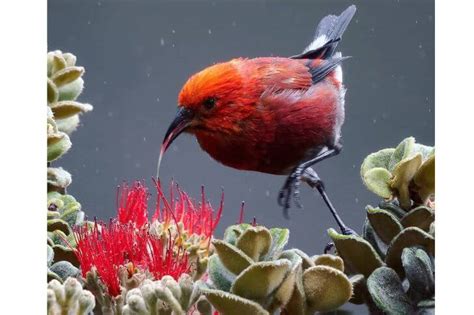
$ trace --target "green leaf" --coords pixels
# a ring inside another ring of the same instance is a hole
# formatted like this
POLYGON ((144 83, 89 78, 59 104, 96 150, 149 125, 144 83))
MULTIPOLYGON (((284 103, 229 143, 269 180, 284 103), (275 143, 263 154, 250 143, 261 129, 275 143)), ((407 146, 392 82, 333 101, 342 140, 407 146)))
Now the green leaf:
POLYGON ((353 290, 353 294, 350 299, 349 302, 353 304, 359 305, 364 304, 369 293, 367 288, 366 281, 365 277, 361 274, 358 274, 353 276, 349 279, 352 285, 353 290))
POLYGON ((409 186, 418 169, 420 168, 422 161, 422 157, 420 153, 418 153, 411 157, 405 159, 398 163, 393 171, 393 177, 390 183, 390 187, 395 190, 396 190, 398 199, 401 207, 407 211, 411 206, 411 201, 409 189, 409 186))
POLYGON ((341 256, 344 261, 345 265, 355 272, 360 273, 367 277, 377 268, 383 265, 383 262, 370 244, 361 237, 353 235, 343 235, 338 233, 333 229, 329 229, 328 233, 335 245, 339 256, 341 256))
POLYGON ((416 295, 421 299, 427 299, 433 297, 435 288, 434 276, 434 272, 430 257, 428 255, 424 250, 416 247, 412 247, 403 249, 402 256, 402 264, 407 278, 410 284, 410 291, 416 292, 416 295))
POLYGON ((67 64, 65 60, 61 54, 54 54, 52 59, 51 62, 51 71, 53 74, 57 72, 66 68, 67 64))
POLYGON ((59 230, 68 235, 71 233, 71 230, 68 223, 65 221, 61 219, 52 219, 47 221, 47 230, 50 232, 57 230, 59 230))
POLYGON ((401 219, 406 213, 406 211, 397 205, 395 200, 393 201, 388 201, 382 200, 379 204, 379 208, 389 211, 392 214, 399 219, 401 219))
POLYGON ((59 93, 58 89, 54 83, 48 78, 47 81, 47 99, 48 103, 53 103, 57 101, 59 97, 59 93))
POLYGON ((283 306, 283 310, 281 314, 290 315, 307 315, 307 309, 306 296, 304 291, 303 280, 303 270, 301 266, 301 262, 300 261, 299 266, 295 271, 295 279, 294 286, 291 297, 287 303, 283 306))
POLYGON ((288 273, 286 277, 281 284, 277 290, 274 295, 274 301, 278 301, 277 308, 281 308, 282 306, 287 305, 289 301, 293 294, 295 288, 296 282, 297 277, 301 277, 302 273, 302 261, 299 257, 299 262, 295 263, 292 262, 291 270, 288 273))
POLYGON ((327 254, 322 254, 324 255, 319 255, 313 258, 315 266, 322 265, 328 266, 344 272, 344 263, 342 259, 338 256, 327 254))
POLYGON ((279 287, 290 269, 291 265, 290 261, 285 259, 281 259, 270 262, 258 262, 253 264, 243 271, 235 280, 231 288, 230 292, 245 298, 258 301, 262 301, 264 299, 271 293, 279 287))
POLYGON ((76 130, 80 122, 79 115, 75 115, 68 118, 62 119, 58 119, 56 122, 58 130, 65 133, 69 135, 76 130))
POLYGON ((402 277, 404 276, 404 271, 401 258, 403 249, 415 246, 419 246, 425 248, 430 255, 434 256, 434 250, 435 240, 431 235, 416 227, 410 227, 405 229, 394 238, 387 252, 386 259, 387 265, 393 269, 402 277))
POLYGON ((403 229, 403 227, 395 216, 388 212, 384 210, 367 206, 367 216, 369 220, 371 225, 375 231, 378 236, 384 243, 389 244, 394 237, 403 229))
POLYGON ((84 113, 92 110, 93 106, 89 104, 85 104, 74 101, 65 100, 67 101, 59 101, 55 103, 51 104, 50 108, 51 108, 56 119, 64 119, 76 115, 80 113, 84 113))
POLYGON ((48 267, 51 266, 52 262, 54 258, 54 252, 51 246, 49 245, 47 245, 47 263, 48 267))
POLYGON ((363 179, 364 183, 369 190, 381 197, 387 199, 392 197, 392 191, 389 184, 392 177, 392 174, 384 168, 372 168, 364 174, 363 179))
POLYGON ((76 56, 71 53, 63 53, 62 55, 65 61, 67 66, 75 66, 77 58, 76 57, 76 56))
POLYGON ((383 168, 388 170, 390 160, 395 150, 394 148, 389 148, 387 149, 383 149, 377 152, 371 154, 366 157, 361 166, 361 170, 360 172, 362 177, 364 177, 365 173, 374 168, 383 168))
POLYGON ((82 76, 84 72, 84 68, 80 67, 72 66, 73 67, 68 67, 54 73, 51 77, 52 81, 56 84, 57 87, 60 87, 64 85, 74 81, 82 76))
POLYGON ((71 174, 66 171, 61 167, 57 168, 53 168, 49 167, 48 169, 47 167, 47 183, 52 186, 63 189, 67 187, 71 184, 72 181, 71 174))
POLYGON ((209 259, 208 267, 209 277, 216 288, 220 290, 229 291, 236 276, 234 275, 224 267, 217 254, 213 254, 209 259))
POLYGON ((312 267, 306 270, 303 275, 303 281, 304 291, 306 295, 308 306, 311 311, 327 311, 334 310, 348 301, 352 295, 352 286, 347 276, 341 271, 331 267, 322 265, 312 267))
POLYGON ((238 248, 254 261, 259 261, 262 256, 267 254, 270 248, 272 241, 272 237, 269 230, 262 226, 255 227, 250 227, 242 233, 239 237, 236 242, 236 247, 238 248))
POLYGON ((422 154, 423 160, 424 161, 425 161, 433 155, 435 154, 435 148, 431 146, 422 145, 422 144, 415 143, 414 145, 413 152, 422 154))
POLYGON ((72 101, 76 100, 81 93, 82 93, 84 86, 84 82, 82 78, 79 78, 71 82, 60 87, 58 90, 59 95, 57 100, 61 101, 68 100, 72 100, 72 101))
POLYGON ((264 259, 265 260, 272 260, 279 256, 288 242, 290 230, 289 229, 277 228, 271 228, 270 233, 272 237, 272 242, 269 250, 267 254, 264 259))
POLYGON ((55 263, 50 267, 50 271, 53 272, 59 276, 63 281, 67 279, 65 278, 71 277, 75 277, 79 275, 79 269, 71 264, 70 262, 66 261, 59 261, 55 263))
POLYGON ((80 264, 75 254, 74 250, 68 247, 66 247, 62 245, 55 245, 51 248, 53 248, 54 254, 54 262, 62 261, 66 261, 70 262, 70 263, 75 266, 79 268, 80 264))
POLYGON ((203 289, 203 293, 207 299, 221 315, 241 315, 245 314, 258 315, 268 315, 270 314, 257 303, 252 301, 233 294, 222 291, 216 290, 203 289))
POLYGON ((220 240, 214 240, 212 243, 219 258, 223 265, 231 272, 237 275, 241 273, 245 269, 253 263, 252 259, 245 254, 245 253, 235 246, 220 240))
POLYGON ((431 224, 435 220, 435 216, 433 211, 429 207, 421 206, 411 210, 401 219, 402 226, 407 227, 417 227, 427 232, 428 232, 431 224))
POLYGON ((71 148, 72 144, 68 136, 64 133, 59 132, 59 133, 48 135, 47 146, 47 158, 48 162, 54 161, 64 154, 71 148))
POLYGON ((252 226, 252 225, 245 223, 241 223, 243 224, 238 224, 229 226, 225 231, 223 239, 226 242, 232 245, 235 245, 236 243, 237 238, 248 228, 252 226))
POLYGON ((370 222, 366 217, 362 233, 362 237, 367 241, 368 241, 375 251, 383 261, 384 257, 385 259, 385 255, 387 248, 388 248, 386 244, 382 242, 378 236, 370 223, 370 222))
POLYGON ((414 152, 415 144, 415 139, 412 137, 407 137, 409 138, 404 139, 396 148, 391 157, 390 160, 388 167, 388 171, 393 171, 398 163, 405 159, 411 157, 414 152))
POLYGON ((416 173, 413 178, 413 182, 416 188, 414 189, 417 193, 419 198, 422 203, 425 203, 431 195, 435 193, 435 155, 433 155, 429 158, 423 163, 416 173))
POLYGON ((367 286, 373 300, 380 309, 390 315, 398 315, 415 314, 415 308, 405 293, 400 279, 397 274, 393 269, 386 267, 380 267, 373 272, 367 279, 367 286))

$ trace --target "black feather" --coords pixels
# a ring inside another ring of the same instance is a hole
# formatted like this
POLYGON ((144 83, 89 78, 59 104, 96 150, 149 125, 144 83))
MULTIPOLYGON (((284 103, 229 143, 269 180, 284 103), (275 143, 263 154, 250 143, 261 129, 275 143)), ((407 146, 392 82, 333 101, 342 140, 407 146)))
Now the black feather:
POLYGON ((345 57, 340 57, 323 60, 322 63, 317 66, 316 67, 312 65, 312 60, 308 61, 307 65, 311 74, 312 78, 312 83, 315 84, 321 81, 322 80, 332 71, 344 60, 349 58, 351 58, 347 56, 345 57))
POLYGON ((326 36, 327 42, 321 46, 310 50, 305 49, 301 54, 289 57, 295 59, 308 59, 321 58, 326 59, 332 57, 336 50, 337 45, 356 11, 356 5, 351 5, 338 16, 333 15, 329 15, 323 18, 317 26, 313 42, 319 38, 317 37, 326 36))

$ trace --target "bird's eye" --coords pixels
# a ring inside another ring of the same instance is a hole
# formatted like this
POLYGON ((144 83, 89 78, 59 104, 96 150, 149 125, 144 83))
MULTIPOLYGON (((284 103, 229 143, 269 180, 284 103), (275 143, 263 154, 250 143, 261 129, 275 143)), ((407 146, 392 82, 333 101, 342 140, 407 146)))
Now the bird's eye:
POLYGON ((215 105, 217 100, 215 99, 217 98, 212 97, 210 98, 208 98, 204 100, 203 105, 207 110, 208 110, 212 109, 215 105))

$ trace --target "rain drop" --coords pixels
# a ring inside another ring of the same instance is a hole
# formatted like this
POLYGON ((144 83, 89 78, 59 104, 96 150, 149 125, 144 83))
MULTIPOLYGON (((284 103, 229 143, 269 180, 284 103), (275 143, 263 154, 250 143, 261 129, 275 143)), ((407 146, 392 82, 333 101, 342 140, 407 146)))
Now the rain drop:
POLYGON ((157 102, 160 102, 160 98, 158 96, 156 99, 157 102))
POLYGON ((212 33, 211 29, 208 29, 208 34, 211 35, 212 33))
POLYGON ((163 46, 165 45, 165 41, 164 38, 161 38, 160 41, 160 45, 163 46))

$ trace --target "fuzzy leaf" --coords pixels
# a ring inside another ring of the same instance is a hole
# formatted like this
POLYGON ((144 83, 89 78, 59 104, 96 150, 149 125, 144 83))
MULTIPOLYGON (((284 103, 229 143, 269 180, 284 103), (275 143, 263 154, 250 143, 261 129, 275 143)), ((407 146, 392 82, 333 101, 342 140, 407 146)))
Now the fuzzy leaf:
POLYGON ((386 244, 382 242, 378 236, 370 223, 370 221, 366 217, 365 222, 363 227, 362 236, 363 238, 370 243, 370 244, 382 260, 385 258, 386 251, 388 247, 387 246, 386 244))
POLYGON ((72 66, 73 67, 68 67, 61 70, 55 73, 51 76, 52 81, 56 84, 57 87, 60 87, 64 85, 74 81, 82 76, 84 72, 84 68, 80 67, 72 66))
POLYGON ((377 268, 383 265, 383 263, 379 256, 368 242, 359 236, 338 234, 334 229, 329 229, 328 233, 335 245, 339 256, 341 256, 345 263, 350 269, 367 277, 377 268))
POLYGON ((413 247, 403 249, 402 256, 402 264, 407 278, 410 284, 410 291, 416 292, 420 299, 426 299, 431 298, 434 294, 435 287, 433 267, 429 256, 423 249, 413 247))
POLYGON ((401 224, 405 227, 417 227, 423 230, 428 232, 431 224, 435 218, 434 213, 429 207, 421 206, 411 210, 401 219, 401 224))
POLYGON ((229 291, 232 285, 232 283, 235 279, 235 275, 234 275, 224 267, 217 254, 213 254, 209 259, 208 267, 209 277, 216 288, 220 290, 229 291))
POLYGON ((289 233, 290 233, 289 229, 277 228, 271 228, 270 231, 271 237, 272 235, 272 240, 270 248, 267 254, 264 259, 265 260, 272 260, 279 256, 283 250, 287 243, 289 238, 289 233))
POLYGON ((69 150, 72 145, 72 144, 68 136, 64 133, 59 132, 61 133, 51 134, 53 135, 48 135, 47 146, 47 158, 48 162, 53 161, 57 159, 69 150))
POLYGON ((270 314, 257 303, 252 301, 233 294, 222 291, 205 289, 203 292, 207 299, 221 315, 241 315, 245 314, 260 315, 268 315, 270 314))
POLYGON ((55 84, 48 78, 47 81, 47 99, 48 103, 53 103, 57 101, 59 97, 59 92, 55 84))
POLYGON ((289 260, 283 259, 272 261, 273 262, 258 262, 253 264, 243 271, 235 280, 230 291, 242 297, 257 301, 265 299, 269 294, 279 287, 290 269, 291 264, 289 260))
POLYGON ((416 188, 415 189, 417 192, 422 203, 425 203, 428 198, 435 192, 435 155, 433 155, 424 162, 418 170, 413 179, 416 188))
POLYGON ((305 315, 307 306, 303 283, 303 270, 300 262, 299 265, 300 267, 296 269, 295 276, 295 281, 294 286, 291 297, 288 302, 284 305, 283 310, 281 314, 290 315, 305 315))
POLYGON ((75 266, 79 268, 80 264, 75 254, 73 249, 66 247, 62 245, 55 245, 51 248, 53 248, 54 254, 54 262, 62 261, 66 261, 70 262, 70 263, 75 266))
POLYGON ((64 189, 70 185, 72 181, 71 176, 71 174, 66 171, 61 167, 57 168, 53 168, 49 167, 47 170, 47 184, 55 187, 64 189))
POLYGON ((67 65, 66 61, 61 54, 54 54, 52 59, 51 62, 51 71, 53 74, 59 71, 64 69, 67 65))
POLYGON ((291 269, 275 293, 274 296, 275 301, 278 301, 278 308, 287 304, 292 296, 295 286, 296 278, 302 274, 302 262, 301 257, 298 263, 293 263, 291 269))
POLYGON ((410 227, 405 229, 395 237, 391 243, 386 256, 386 261, 387 265, 393 269, 402 277, 404 276, 404 271, 401 258, 403 249, 406 248, 416 246, 420 246, 426 249, 429 254, 434 256, 434 250, 435 240, 431 235, 416 227, 410 227))
POLYGON ((398 163, 393 171, 393 177, 389 184, 391 188, 397 191, 397 196, 401 207, 406 210, 410 209, 411 203, 409 189, 409 185, 417 171, 420 167, 422 162, 422 157, 420 153, 418 153, 411 157, 405 159, 398 163))
POLYGON ((388 171, 393 171, 398 163, 405 159, 409 157, 411 157, 414 152, 415 144, 415 139, 412 137, 407 137, 409 138, 404 139, 396 148, 391 157, 390 160, 388 167, 388 171))
POLYGON ((315 266, 322 265, 328 266, 344 272, 344 263, 341 257, 333 255, 327 254, 322 254, 324 255, 320 255, 313 258, 315 266))
POLYGON ((379 206, 378 207, 384 210, 388 211, 392 214, 399 219, 401 219, 405 214, 406 216, 406 211, 398 206, 396 203, 396 200, 392 201, 388 201, 382 200, 379 204, 379 206))
POLYGON ((47 230, 50 232, 57 230, 59 230, 68 235, 72 232, 71 231, 69 224, 65 221, 61 219, 52 219, 47 221, 47 230))
POLYGON ((235 245, 238 237, 248 228, 252 226, 251 225, 246 223, 241 223, 243 224, 238 224, 229 226, 225 231, 223 239, 226 242, 232 244, 230 245, 235 245))
POLYGON ((294 258, 290 258, 294 255, 295 255, 299 256, 302 260, 302 266, 303 270, 305 270, 309 268, 314 266, 314 260, 305 253, 297 248, 295 248, 288 250, 284 251, 280 257, 281 258, 284 256, 288 256, 290 260, 290 261, 294 261, 294 258))
POLYGON ((397 274, 393 269, 386 267, 380 267, 373 272, 367 280, 367 286, 373 300, 381 310, 389 314, 405 315, 406 314, 415 314, 415 309, 408 297, 405 293, 400 279, 397 274))
POLYGON ((65 61, 67 66, 75 66, 77 58, 76 57, 76 56, 71 53, 63 53, 62 55, 65 61))
POLYGON ((51 266, 52 262, 54 258, 54 252, 51 246, 49 245, 47 245, 47 263, 48 267, 51 266))
POLYGON ((65 133, 69 135, 76 130, 80 122, 79 115, 75 115, 68 118, 62 119, 57 120, 56 122, 58 130, 65 133))
POLYGON ((387 199, 392 196, 392 192, 389 185, 392 175, 389 171, 384 168, 372 168, 363 175, 363 179, 364 183, 369 190, 381 197, 387 199))
POLYGON ((59 276, 63 281, 67 279, 65 278, 71 277, 75 277, 79 275, 79 269, 71 264, 70 262, 66 261, 59 261, 55 263, 50 267, 50 271, 53 272, 59 276))
POLYGON ((56 119, 64 119, 76 115, 80 113, 84 113, 92 110, 93 106, 89 104, 85 104, 74 101, 65 100, 67 101, 59 101, 50 105, 51 108, 56 119))
POLYGON ((435 152, 435 148, 431 146, 422 145, 422 144, 415 143, 414 145, 413 152, 422 154, 423 160, 424 161, 425 161, 431 157, 435 152))
POLYGON ((259 261, 262 256, 267 254, 270 248, 272 241, 272 237, 268 229, 262 226, 258 226, 256 227, 250 227, 240 235, 236 242, 236 247, 238 248, 254 261, 259 261))
POLYGON ((214 240, 212 243, 219 258, 222 263, 228 270, 236 275, 240 274, 241 272, 253 263, 252 259, 245 254, 245 253, 235 246, 220 240, 214 240))
POLYGON ((311 267, 303 273, 303 283, 304 289, 307 299, 308 306, 311 311, 327 311, 334 310, 348 301, 352 295, 352 285, 348 278, 343 272, 328 266, 320 266, 311 267))
POLYGON ((59 95, 57 100, 61 101, 66 100, 72 100, 72 101, 76 100, 78 96, 82 93, 84 86, 84 82, 82 78, 79 78, 71 82, 60 87, 58 90, 59 95))
POLYGON ((364 177, 365 173, 374 168, 383 168, 388 170, 389 168, 389 163, 392 156, 396 149, 392 148, 387 148, 389 149, 383 149, 377 152, 371 154, 366 157, 363 162, 361 166, 361 170, 360 171, 362 178, 364 177))
POLYGON ((394 237, 403 229, 403 227, 395 216, 388 212, 384 210, 367 206, 367 216, 369 220, 371 225, 375 231, 377 235, 384 243, 389 244, 394 237))
POLYGON ((362 274, 358 274, 353 276, 349 279, 352 285, 353 290, 353 294, 349 302, 357 305, 364 304, 368 294, 368 291, 365 278, 362 274))

